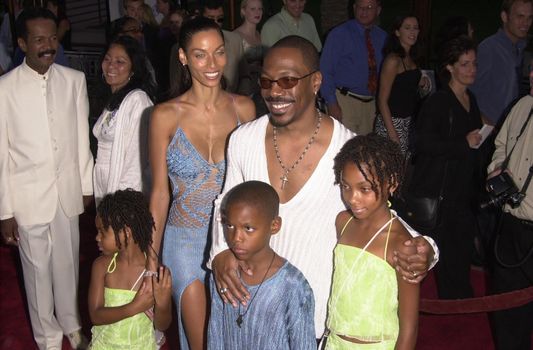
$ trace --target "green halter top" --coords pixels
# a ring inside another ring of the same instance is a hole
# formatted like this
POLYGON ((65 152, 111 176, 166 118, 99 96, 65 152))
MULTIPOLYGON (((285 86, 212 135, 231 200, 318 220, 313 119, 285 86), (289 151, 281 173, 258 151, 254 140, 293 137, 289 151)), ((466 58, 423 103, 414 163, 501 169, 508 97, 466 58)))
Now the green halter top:
MULTIPOLYGON (((386 261, 387 249, 390 231, 387 234, 384 256, 381 258, 366 251, 371 242, 397 217, 392 217, 370 240, 363 249, 338 243, 334 250, 334 271, 331 294, 328 306, 328 314, 327 327, 331 335, 341 335, 357 339, 366 342, 383 342, 379 348, 386 344, 392 345, 393 350, 399 331, 398 306, 398 290, 396 272, 386 261)), ((344 347, 351 349, 362 345, 366 346, 371 344, 357 344, 344 341, 344 347)), ((353 218, 352 216, 346 223, 341 232, 341 236, 348 224, 353 218)), ((338 348, 327 346, 327 348, 338 348)))
MULTIPOLYGON (((149 317, 143 312, 111 324, 92 327, 92 339, 90 347, 91 350, 145 350, 156 349, 153 324, 149 317)), ((105 286, 104 293, 105 307, 113 307, 125 305, 131 302, 137 293, 134 289, 144 276, 145 271, 144 269, 130 290, 107 288, 105 286)), ((113 273, 116 267, 116 263, 117 251, 114 255, 107 269, 107 273, 113 273)))

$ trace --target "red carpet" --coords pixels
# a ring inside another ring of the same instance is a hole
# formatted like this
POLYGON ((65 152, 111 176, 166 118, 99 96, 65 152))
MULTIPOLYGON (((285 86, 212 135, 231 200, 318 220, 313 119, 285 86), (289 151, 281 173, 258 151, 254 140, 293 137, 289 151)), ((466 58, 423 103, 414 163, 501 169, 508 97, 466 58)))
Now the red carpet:
MULTIPOLYGON (((13 350, 32 350, 37 348, 34 343, 29 320, 27 314, 21 278, 18 253, 17 249, 0 246, 0 349, 13 350)), ((468 315, 420 315, 419 334, 417 349, 424 350, 482 349, 487 350, 494 349, 489 326, 487 314, 472 314, 468 315)), ((87 310, 87 293, 91 264, 98 253, 94 240, 95 232, 93 220, 94 214, 80 216, 80 223, 82 228, 80 250, 80 311, 82 316, 83 330, 86 335, 90 335, 90 323, 87 310)), ((481 270, 472 270, 472 279, 476 296, 484 295, 485 275, 481 270)), ((422 284, 422 298, 436 298, 436 290, 432 274, 422 284)), ((177 349, 176 332, 177 326, 173 325, 168 335, 168 342, 164 349, 177 349)), ((63 349, 69 350, 68 341, 64 340, 63 349)))

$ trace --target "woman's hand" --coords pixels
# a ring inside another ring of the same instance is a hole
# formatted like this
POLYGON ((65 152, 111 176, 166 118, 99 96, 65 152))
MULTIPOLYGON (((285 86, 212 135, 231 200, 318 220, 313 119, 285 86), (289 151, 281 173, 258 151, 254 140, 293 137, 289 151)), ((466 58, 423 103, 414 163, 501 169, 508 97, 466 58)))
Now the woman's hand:
POLYGON ((391 130, 387 130, 389 138, 393 141, 399 144, 400 142, 400 140, 396 130, 393 127, 391 130))
POLYGON ((156 305, 160 305, 165 306, 170 305, 171 299, 172 288, 171 273, 169 269, 163 266, 159 266, 159 276, 152 276, 153 290, 154 300, 156 305))
MULTIPOLYGON (((239 263, 231 251, 228 249, 218 254, 213 260, 212 265, 212 269, 215 280, 217 290, 224 303, 229 303, 236 307, 240 301, 244 306, 250 298, 250 295, 246 288, 243 286, 239 277, 239 263)), ((248 267, 243 264, 242 263, 241 270, 250 274, 248 267)))
POLYGON ((470 148, 474 148, 480 144, 482 137, 480 133, 479 134, 480 129, 476 129, 474 130, 473 130, 466 135, 466 139, 470 148))

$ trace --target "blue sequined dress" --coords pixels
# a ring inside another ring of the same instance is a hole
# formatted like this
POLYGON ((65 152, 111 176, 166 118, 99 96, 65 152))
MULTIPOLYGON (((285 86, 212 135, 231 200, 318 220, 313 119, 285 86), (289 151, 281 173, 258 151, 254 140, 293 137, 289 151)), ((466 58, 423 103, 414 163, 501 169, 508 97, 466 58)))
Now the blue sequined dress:
POLYGON ((178 309, 178 314, 181 349, 189 349, 181 320, 180 302, 182 294, 186 287, 196 280, 205 284, 207 280, 207 270, 205 266, 208 256, 210 244, 208 235, 212 212, 214 199, 220 192, 225 171, 225 160, 214 164, 210 163, 203 158, 187 138, 182 129, 178 128, 167 150, 167 160, 168 174, 171 183, 173 201, 169 211, 168 218, 165 230, 162 256, 164 264, 170 268, 172 274, 173 296, 178 309))
MULTIPOLYGON (((177 307, 179 329, 180 349, 185 350, 189 349, 182 322, 180 306, 181 297, 186 287, 197 279, 205 285, 208 281, 206 264, 211 246, 209 233, 214 201, 221 189, 225 173, 225 160, 213 164, 204 159, 187 137, 181 128, 178 128, 167 149, 167 162, 168 174, 171 183, 173 200, 169 211, 164 235, 162 255, 163 263, 172 271, 173 297, 177 307)), ((237 126, 241 123, 237 117, 237 126)))

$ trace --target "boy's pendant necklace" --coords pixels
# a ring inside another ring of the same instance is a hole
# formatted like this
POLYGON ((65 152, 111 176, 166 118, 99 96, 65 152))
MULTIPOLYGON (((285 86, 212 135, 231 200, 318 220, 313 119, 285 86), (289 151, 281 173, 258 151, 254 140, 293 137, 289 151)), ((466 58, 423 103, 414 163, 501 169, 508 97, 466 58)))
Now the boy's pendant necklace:
POLYGON ((264 282, 273 263, 276 254, 273 250, 273 255, 270 263, 261 282, 260 283, 255 293, 248 304, 248 305, 245 311, 241 314, 241 305, 239 302, 239 307, 238 311, 239 315, 237 319, 236 318, 236 322, 239 328, 241 328, 241 326, 244 320, 243 321, 244 316, 245 316, 250 308, 252 303, 257 295, 263 283, 264 282))

